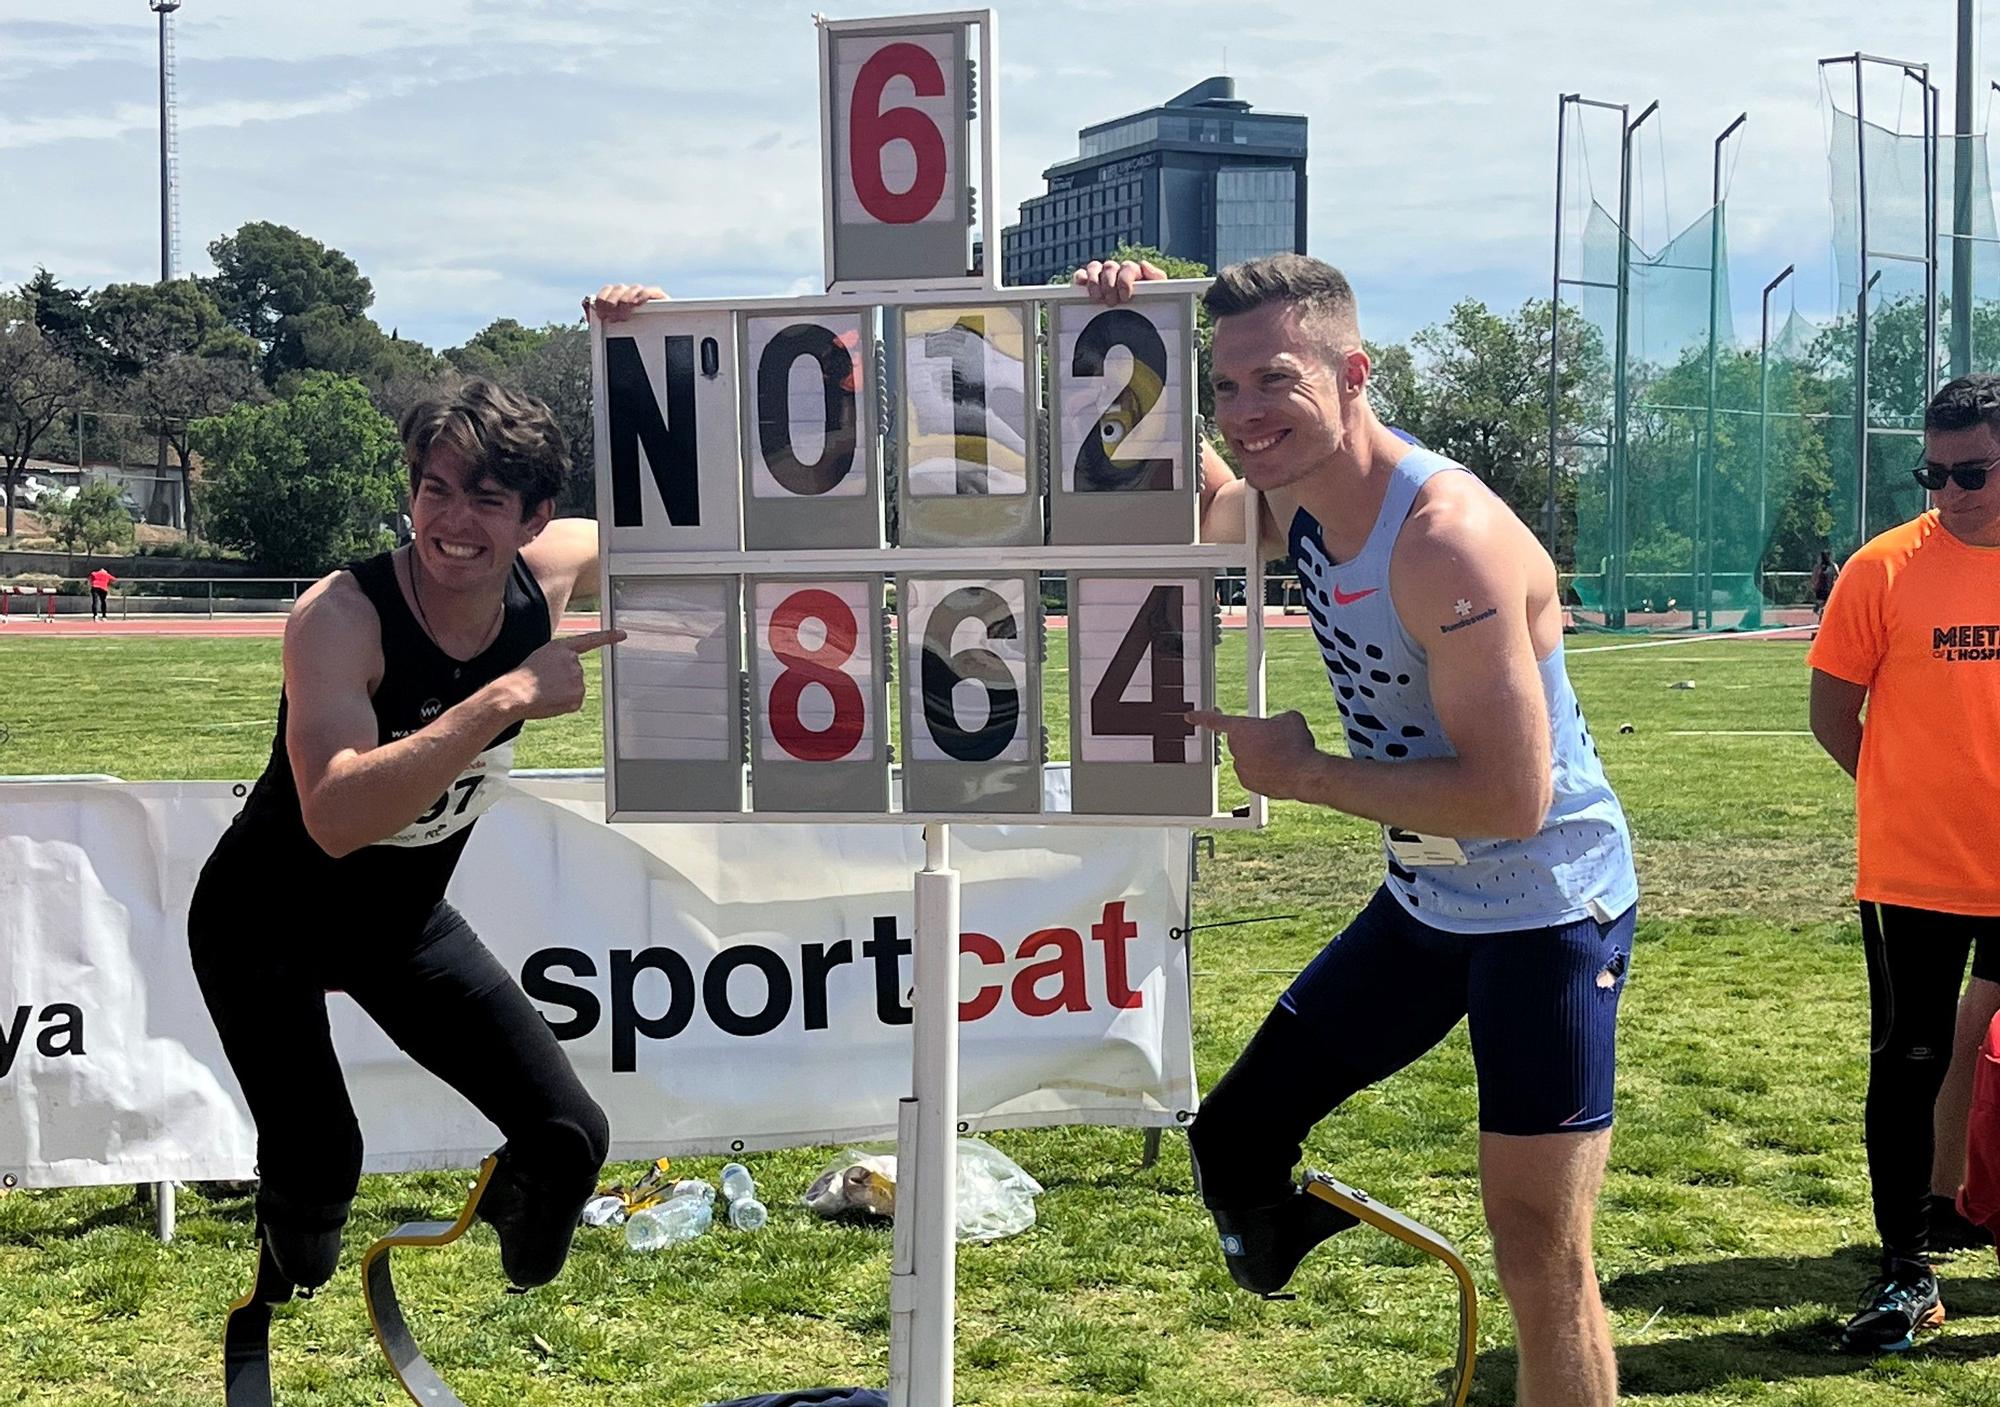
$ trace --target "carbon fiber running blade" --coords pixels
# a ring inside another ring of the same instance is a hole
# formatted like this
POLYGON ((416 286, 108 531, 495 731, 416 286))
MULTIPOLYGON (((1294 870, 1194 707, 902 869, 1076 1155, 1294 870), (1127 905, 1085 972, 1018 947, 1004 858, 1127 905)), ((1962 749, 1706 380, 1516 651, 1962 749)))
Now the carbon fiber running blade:
POLYGON ((1437 1232, 1356 1189, 1320 1172, 1307 1172, 1304 1183, 1304 1190, 1397 1240, 1439 1260, 1451 1270, 1458 1284, 1460 1316, 1454 1386, 1448 1401, 1451 1407, 1463 1407, 1470 1392, 1477 1355, 1477 1292, 1469 1270, 1454 1246, 1437 1232))
POLYGON ((497 1166, 497 1156, 490 1156, 482 1163, 465 1203, 455 1221, 407 1222, 374 1242, 364 1256, 362 1267, 363 1293, 369 1316, 378 1342, 394 1376, 418 1407, 465 1407, 460 1398, 445 1383, 420 1350, 410 1332, 395 1291, 391 1268, 391 1252, 398 1248, 428 1248, 448 1245, 457 1240, 472 1223, 481 1197, 497 1166))
POLYGON ((225 1407, 271 1407, 272 1397, 269 1358, 269 1332, 272 1305, 289 1299, 294 1288, 278 1269, 265 1241, 259 1236, 257 1269, 250 1290, 230 1306, 225 1318, 224 1343, 225 1407))

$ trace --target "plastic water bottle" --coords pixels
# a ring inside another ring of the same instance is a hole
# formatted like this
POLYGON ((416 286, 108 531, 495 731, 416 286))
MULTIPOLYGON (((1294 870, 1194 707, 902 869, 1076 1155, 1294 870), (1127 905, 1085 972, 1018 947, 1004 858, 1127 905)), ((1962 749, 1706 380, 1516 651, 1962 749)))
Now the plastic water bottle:
POLYGON ((732 1162, 724 1166, 721 1173, 722 1193, 728 1205, 728 1217, 732 1226, 741 1231, 756 1231, 768 1222, 768 1209, 757 1199, 754 1181, 745 1165, 732 1162))
POLYGON ((692 1197, 698 1197, 712 1205, 716 1196, 716 1188, 706 1181, 698 1179, 684 1179, 675 1183, 667 1199, 671 1200, 692 1197))
POLYGON ((616 1196, 605 1195, 594 1198, 585 1205, 582 1214, 583 1224, 590 1227, 613 1226, 626 1222, 627 1216, 622 1199, 616 1196))
POLYGON ((665 1203, 634 1213, 625 1225, 625 1237, 628 1247, 634 1251, 652 1251, 694 1239, 707 1231, 714 1218, 710 1200, 699 1196, 675 1198, 665 1203))

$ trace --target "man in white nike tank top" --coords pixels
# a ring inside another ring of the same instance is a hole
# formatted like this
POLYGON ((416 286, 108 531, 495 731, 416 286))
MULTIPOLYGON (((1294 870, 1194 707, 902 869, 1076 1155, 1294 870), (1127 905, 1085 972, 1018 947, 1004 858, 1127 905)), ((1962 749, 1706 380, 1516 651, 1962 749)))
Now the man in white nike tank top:
MULTIPOLYGON (((1380 423, 1366 395, 1370 370, 1348 281, 1324 262, 1289 253, 1230 267, 1210 287, 1216 422, 1244 467, 1241 481, 1204 448, 1201 528, 1205 542, 1242 541, 1245 481, 1263 493, 1265 555, 1292 557, 1342 717, 1346 756, 1322 752, 1297 711, 1262 720, 1199 712, 1192 719, 1225 734, 1242 784, 1271 798, 1330 807, 1383 825, 1385 877, 1375 898, 1291 985, 1232 1069, 1205 1099, 1190 1134, 1197 1176, 1233 1278, 1255 1293, 1277 1293, 1313 1246, 1352 1222, 1291 1180, 1308 1131, 1344 1099, 1417 1059, 1466 1017, 1479 1079, 1481 1188, 1500 1281, 1515 1315, 1521 1407, 1602 1407, 1616 1400, 1616 1370, 1592 1257, 1592 1223, 1610 1137, 1617 1009, 1629 964, 1637 895, 1628 831, 1566 677, 1555 566, 1526 526, 1472 474, 1380 423)), ((1150 265, 1093 263, 1075 275, 1099 302, 1124 302, 1138 280, 1164 276, 1150 265)))

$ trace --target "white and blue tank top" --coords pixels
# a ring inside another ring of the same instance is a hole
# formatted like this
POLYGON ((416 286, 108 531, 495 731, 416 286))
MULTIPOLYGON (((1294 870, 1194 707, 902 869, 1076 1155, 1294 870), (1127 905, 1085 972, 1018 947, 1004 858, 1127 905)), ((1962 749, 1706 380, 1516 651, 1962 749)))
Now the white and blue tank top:
MULTIPOLYGON (((1539 929, 1594 918, 1608 922, 1637 901, 1629 831, 1566 673, 1561 644, 1537 665, 1552 733, 1553 800, 1540 831, 1529 839, 1422 837, 1385 828, 1386 887, 1414 918, 1444 931, 1470 933, 1539 929)), ((1382 763, 1455 755, 1431 701, 1426 653, 1398 618, 1389 587, 1391 550, 1420 488, 1437 472, 1470 472, 1432 451, 1414 447, 1396 466, 1376 522, 1359 555, 1337 564, 1328 556, 1319 522, 1301 508, 1289 528, 1290 554, 1336 696, 1350 756, 1382 763)))

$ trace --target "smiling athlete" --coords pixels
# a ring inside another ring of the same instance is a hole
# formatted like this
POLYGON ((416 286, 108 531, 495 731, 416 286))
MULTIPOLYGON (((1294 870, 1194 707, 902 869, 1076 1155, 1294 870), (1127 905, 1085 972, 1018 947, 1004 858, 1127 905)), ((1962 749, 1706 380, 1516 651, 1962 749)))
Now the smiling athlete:
POLYGON ((452 398, 413 407, 400 425, 410 475, 412 542, 325 577, 302 595, 285 628, 283 688, 270 762, 202 871, 187 924, 196 975, 258 1129, 259 1233, 284 1280, 310 1291, 332 1277, 362 1162, 362 1139, 330 1037, 325 992, 342 989, 417 1061, 466 1096, 507 1139, 478 1211, 499 1230, 503 1270, 516 1286, 541 1285, 556 1276, 608 1148, 608 1120, 578 1080, 548 1025, 443 894, 476 821, 506 783, 515 737, 524 721, 575 712, 585 699, 582 654, 623 637, 616 630, 552 640, 553 627, 576 592, 594 593, 598 555, 594 522, 550 519, 568 457, 560 432, 542 403, 475 379, 452 398))
MULTIPOLYGON (((1242 463, 1243 479, 1203 451, 1203 540, 1242 541, 1245 481, 1264 494, 1266 555, 1291 555, 1343 718, 1347 756, 1321 752, 1298 712, 1260 720, 1207 712, 1190 716, 1227 735, 1239 780, 1262 795, 1337 809, 1383 825, 1387 875, 1372 902, 1298 977, 1201 1108, 1190 1134, 1199 1183, 1236 1282, 1260 1294, 1280 1291, 1307 1251, 1353 1221, 1291 1180, 1307 1132, 1348 1097, 1416 1060, 1467 1017, 1479 1083, 1481 1189, 1499 1277, 1516 1318, 1522 1407, 1599 1407, 1616 1399, 1616 1370, 1592 1257, 1591 1225, 1611 1134, 1616 1015, 1630 957, 1637 893, 1628 832, 1565 672, 1555 566, 1531 533, 1473 474, 1384 427, 1367 399, 1370 368, 1347 279, 1320 260, 1288 253, 1226 268, 1204 297, 1213 322, 1215 421, 1242 463)), ((1140 279, 1164 277, 1152 265, 1092 263, 1075 276, 1098 302, 1124 302, 1140 279)))

